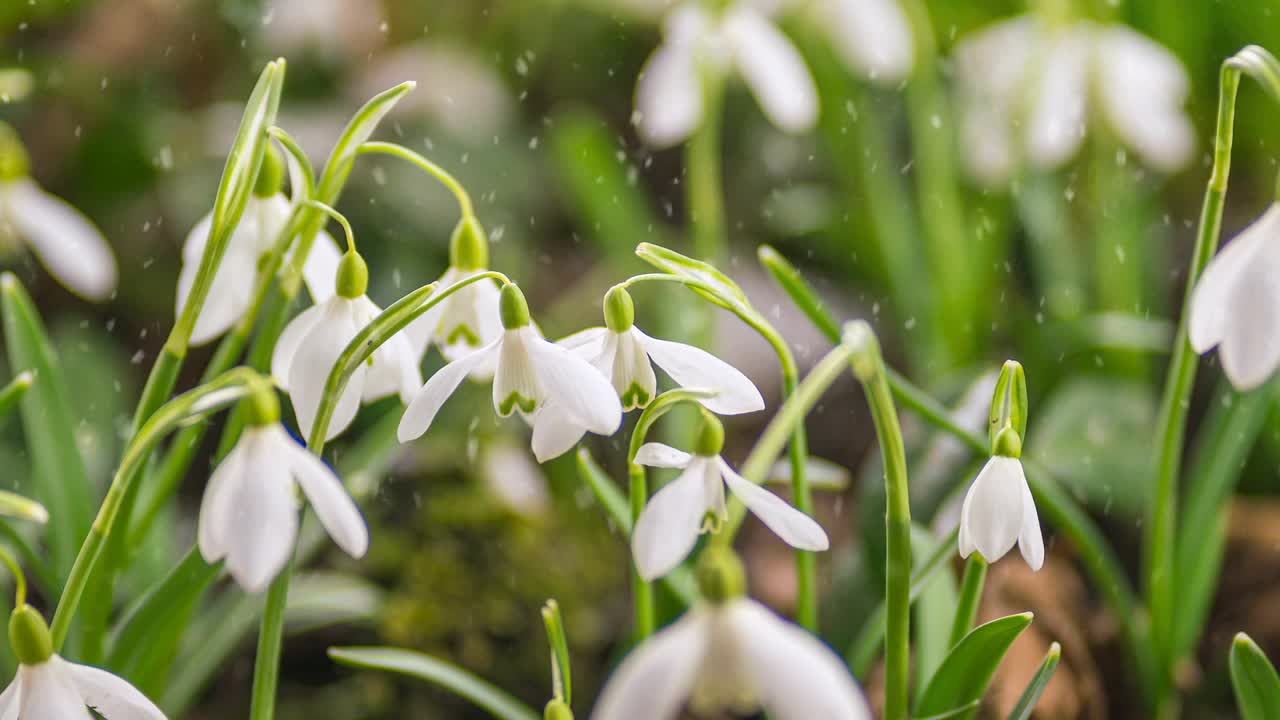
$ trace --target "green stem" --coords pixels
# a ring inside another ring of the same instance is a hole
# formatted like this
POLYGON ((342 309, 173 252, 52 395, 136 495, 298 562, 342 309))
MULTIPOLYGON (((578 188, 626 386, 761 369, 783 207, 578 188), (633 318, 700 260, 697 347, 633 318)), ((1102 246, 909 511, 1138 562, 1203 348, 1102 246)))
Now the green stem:
POLYGON ((250 720, 273 720, 278 683, 280 659, 283 641, 283 629, 290 581, 295 562, 291 559, 272 583, 268 591, 255 658, 250 715, 250 720))
POLYGON ((721 143, 722 83, 717 77, 706 77, 704 81, 704 107, 702 123, 686 145, 685 160, 687 178, 687 197, 689 219, 691 224, 694 254, 699 259, 715 264, 723 259, 727 250, 726 221, 723 192, 721 143))
POLYGON ((468 192, 454 177, 440 166, 417 153, 395 143, 381 142, 365 142, 359 147, 358 154, 385 154, 400 158, 413 164, 438 180, 454 195, 458 203, 462 217, 474 217, 474 207, 468 192))
POLYGON ((970 555, 966 562, 958 601, 950 638, 949 647, 955 647, 973 627, 977 614, 988 568, 988 564, 978 552, 970 555))

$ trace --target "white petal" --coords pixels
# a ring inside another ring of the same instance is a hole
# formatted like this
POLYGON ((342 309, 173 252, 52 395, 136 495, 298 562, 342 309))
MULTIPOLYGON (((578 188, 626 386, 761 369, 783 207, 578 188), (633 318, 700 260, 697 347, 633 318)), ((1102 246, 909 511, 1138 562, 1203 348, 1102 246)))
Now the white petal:
MULTIPOLYGON (((355 302, 350 299, 336 296, 324 304, 321 317, 301 339, 289 367, 288 390, 300 427, 305 437, 310 437, 317 412, 325 392, 326 382, 343 350, 358 331, 355 302)), ((325 439, 332 439, 348 427, 358 412, 363 389, 364 376, 369 367, 363 363, 351 376, 333 411, 325 439)))
POLYGON ((687 467, 693 459, 693 455, 664 444, 655 442, 647 442, 636 453, 635 462, 649 467, 682 468, 687 467))
POLYGON ((741 648, 740 662, 769 716, 778 720, 870 720, 872 716, 862 693, 842 660, 820 640, 800 627, 787 623, 751 599, 742 599, 721 611, 730 614, 730 622, 741 648))
POLYGON ((248 456, 241 476, 235 486, 235 495, 229 500, 233 506, 231 520, 223 540, 227 546, 226 569, 246 591, 255 593, 263 591, 285 565, 293 551, 298 527, 298 509, 291 480, 277 453, 272 451, 273 443, 262 430, 249 429, 242 437, 248 456))
POLYGON ((612 378, 612 383, 623 401, 625 410, 646 406, 655 397, 657 387, 656 378, 645 345, 646 337, 633 326, 630 330, 617 335, 612 361, 607 375, 612 378))
POLYGON ((1267 244, 1280 243, 1280 204, 1272 204, 1265 213, 1224 246, 1222 250, 1212 259, 1201 276, 1190 298, 1188 326, 1188 339, 1197 353, 1203 354, 1223 340, 1234 308, 1229 306, 1233 290, 1238 283, 1244 271, 1267 244))
POLYGON ((533 362, 530 344, 539 339, 528 327, 504 331, 493 382, 492 395, 495 411, 505 418, 517 409, 525 413, 533 412, 539 403, 545 400, 546 394, 540 384, 536 367, 533 362))
POLYGON ((803 59, 790 40, 767 19, 750 8, 740 6, 728 11, 723 21, 723 28, 739 71, 764 111, 774 125, 787 132, 798 133, 811 129, 817 120, 818 110, 817 91, 803 59))
POLYGON ((1146 163, 1162 171, 1173 171, 1185 166, 1193 151, 1195 131, 1183 109, 1190 87, 1186 71, 1176 56, 1152 40, 1126 27, 1116 25, 1100 30, 1097 40, 1100 68, 1097 74, 1100 93, 1109 123, 1127 144, 1136 149, 1146 163))
POLYGON ((1280 268, 1280 244, 1271 239, 1252 254, 1251 260, 1236 275, 1227 295, 1225 333, 1219 348, 1219 356, 1225 374, 1237 390, 1244 391, 1256 388, 1268 379, 1280 364, 1280 283, 1275 282, 1280 268))
POLYGON ((313 303, 319 304, 325 302, 335 295, 336 276, 341 257, 341 251, 336 241, 327 231, 321 230, 317 235, 303 268, 303 276, 313 303))
POLYGON ((72 685, 76 688, 86 704, 107 720, 165 720, 165 714, 144 695, 127 681, 107 671, 94 667, 72 663, 55 657, 52 661, 61 663, 63 671, 69 676, 72 685))
POLYGON ((606 340, 611 333, 606 327, 593 327, 575 333, 556 341, 557 345, 576 352, 585 359, 590 360, 600 353, 606 340))
POLYGON ((993 456, 981 470, 970 488, 962 509, 962 533, 987 562, 994 563, 1010 550, 1017 541, 1023 525, 1023 492, 1026 482, 1020 462, 1010 457, 993 456))
POLYGON ((0 720, 18 720, 18 714, 20 707, 23 668, 19 667, 15 676, 0 696, 0 720))
POLYGON ((212 224, 212 210, 199 220, 191 229, 184 240, 182 251, 183 264, 198 264, 204 254, 212 224))
POLYGON ((398 427, 398 437, 401 443, 408 442, 424 434, 430 426, 440 408, 473 369, 485 361, 488 356, 498 352, 501 340, 496 340, 488 346, 464 358, 446 365, 431 376, 407 406, 398 427))
MULTIPOLYGON (((466 355, 496 339, 503 331, 499 310, 500 290, 493 280, 481 280, 461 288, 445 305, 445 311, 440 318, 438 343, 444 356, 451 361, 466 355)), ((472 379, 485 380, 487 376, 472 373, 472 379)), ((464 279, 476 273, 459 274, 459 279, 464 279)), ((488 376, 492 375, 492 369, 488 369, 488 376)))
MULTIPOLYGON (((407 325, 405 330, 415 351, 420 357, 425 354, 431 343, 438 339, 440 321, 447 308, 456 298, 456 294, 446 297, 407 325)), ((455 269, 449 268, 437 281, 439 289, 446 288, 455 282, 461 276, 455 269)))
POLYGON ((569 451, 581 441, 586 429, 567 414, 555 402, 548 402, 541 407, 533 417, 532 449, 538 462, 542 463, 555 458, 569 451))
POLYGON ((289 391, 288 382, 291 364, 303 339, 324 316, 326 305, 318 304, 304 310, 292 319, 279 336, 272 355, 271 371, 274 380, 285 391, 289 391))
POLYGON ((1038 85, 1032 89, 1035 94, 1027 127, 1030 159, 1042 168, 1055 168, 1075 154, 1084 136, 1087 102, 1090 38, 1084 28, 1059 31, 1046 49, 1038 85))
POLYGON ((1022 519, 1022 526, 1020 530, 1018 543, 1021 554, 1031 569, 1037 571, 1042 567, 1044 559, 1044 545, 1033 496, 1024 478, 1022 493, 1023 502, 1022 519))
POLYGON ((717 394, 713 397, 701 401, 710 411, 723 415, 739 414, 761 410, 766 406, 758 389, 745 375, 731 365, 703 350, 689 345, 652 338, 635 329, 636 334, 642 338, 646 350, 653 361, 677 383, 684 388, 714 390, 717 394))
POLYGON ((206 485, 198 518, 198 545, 204 559, 211 564, 225 557, 228 551, 228 533, 237 510, 234 504, 240 493, 239 486, 244 480, 246 469, 246 444, 241 442, 235 445, 214 471, 206 485))
MULTIPOLYGON (((222 335, 244 316, 251 301, 257 270, 257 257, 233 247, 228 247, 214 276, 205 302, 197 318, 190 341, 192 345, 202 345, 222 335)), ((184 264, 180 273, 176 301, 176 312, 179 316, 186 304, 199 270, 199 259, 194 262, 184 264)))
POLYGON ((985 100, 976 99, 963 102, 960 131, 962 136, 964 157, 968 170, 978 182, 991 187, 998 187, 1008 182, 1013 176, 1018 163, 1007 108, 985 100))
POLYGON ((704 516, 708 510, 704 488, 705 467, 699 463, 693 463, 678 478, 661 489, 649 500, 637 521, 632 538, 633 555, 639 575, 646 580, 654 580, 667 574, 684 560, 692 550, 700 533, 704 516))
POLYGON ((44 192, 32 180, 25 178, 8 183, 2 190, 8 210, 5 214, 51 274, 68 289, 89 300, 102 301, 109 298, 117 287, 117 269, 114 255, 102 234, 82 213, 61 199, 44 192))
POLYGON ((849 64, 871 80, 892 84, 903 80, 910 74, 914 61, 914 45, 911 28, 905 15, 896 0, 830 0, 829 31, 835 45, 849 64))
POLYGON ((537 376, 537 380, 547 397, 561 407, 566 414, 592 432, 603 435, 610 435, 617 430, 621 422, 621 405, 617 394, 609 380, 589 363, 570 351, 537 337, 530 332, 526 336, 526 345, 537 376))
MULTIPOLYGON (((414 353, 407 337, 402 330, 373 352, 372 364, 368 366, 363 385, 362 400, 367 403, 395 394, 400 395, 405 404, 412 400, 413 395, 422 384, 418 355, 414 353)), ((381 309, 364 295, 354 300, 356 307, 356 325, 361 329, 367 326, 381 313, 381 309)))
POLYGON ((58 663, 55 657, 36 666, 22 666, 20 671, 23 685, 18 714, 19 720, 92 720, 87 708, 67 673, 63 671, 63 663, 58 663))
POLYGON ((642 68, 637 85, 635 101, 637 129, 647 144, 658 148, 674 145, 688 138, 700 125, 704 111, 703 92, 695 47, 666 42, 657 48, 642 68))
POLYGON ((708 643, 706 609, 695 608, 686 613, 681 619, 657 633, 630 653, 610 678, 592 712, 592 720, 675 720, 695 681, 695 674, 708 643))
POLYGON ((725 482, 733 494, 746 505, 748 509, 785 542, 798 549, 823 552, 829 548, 829 540, 825 532, 817 522, 768 490, 752 483, 739 475, 722 458, 717 458, 717 465, 725 482))
POLYGON ((368 547, 369 539, 368 528, 358 508, 335 473, 320 459, 294 441, 283 428, 277 425, 269 429, 274 435, 273 444, 278 448, 281 464, 291 468, 294 477, 327 533, 346 553, 355 558, 363 557, 368 547))

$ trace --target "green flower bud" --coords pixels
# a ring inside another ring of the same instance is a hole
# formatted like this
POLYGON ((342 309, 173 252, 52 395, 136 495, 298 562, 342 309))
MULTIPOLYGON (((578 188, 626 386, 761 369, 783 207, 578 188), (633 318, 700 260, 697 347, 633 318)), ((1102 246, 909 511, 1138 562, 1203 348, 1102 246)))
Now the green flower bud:
POLYGON ((606 326, 611 332, 620 333, 629 330, 634 324, 634 303, 628 291, 622 287, 616 286, 608 291, 604 299, 603 308, 606 326))
POLYGON ((693 453, 699 456, 712 457, 720 455, 723 449, 724 441, 724 432, 722 424, 717 417, 709 412, 704 411, 693 453))
POLYGON ((995 455, 1019 459, 1022 451, 1022 442, 1018 433, 1011 427, 1007 426, 997 434, 992 449, 992 454, 995 455))
POLYGON ((527 302, 521 290, 513 283, 507 283, 501 288, 500 297, 500 315, 502 323, 505 329, 510 330, 521 328, 529 325, 531 321, 527 302))
POLYGON ((993 454, 1005 454, 996 451, 998 435, 1010 427, 1017 435, 1020 441, 1026 434, 1028 401, 1025 374, 1021 365, 1013 360, 1008 360, 1003 366, 995 387, 989 417, 989 438, 993 454))
POLYGON ((277 396, 273 390, 262 388, 254 392, 243 401, 247 414, 247 423, 252 426, 269 426, 278 423, 280 419, 280 408, 277 396))
POLYGON ((368 282, 368 270, 367 265, 361 256, 353 250, 348 250, 341 258, 337 273, 336 284, 336 291, 339 296, 353 299, 364 295, 367 290, 368 282))
POLYGON ((461 219, 452 234, 450 242, 450 266, 460 270, 471 271, 487 269, 489 261, 489 244, 485 230, 474 216, 466 216, 461 219))
POLYGON ((9 637, 12 649, 22 665, 33 666, 46 662, 54 653, 52 640, 48 626, 42 615, 29 605, 23 604, 15 609, 11 615, 9 626, 9 637))
POLYGON ((544 720, 574 720, 574 716, 572 710, 561 699, 553 699, 546 704, 544 711, 544 720))
POLYGON ((720 605, 741 597, 745 594, 745 572, 742 562, 731 548, 712 545, 701 553, 696 573, 700 592, 704 599, 713 604, 720 605))
POLYGON ((6 123, 0 121, 0 183, 20 179, 28 176, 30 167, 29 157, 24 145, 14 129, 6 123))
POLYGON ((267 144, 263 157, 263 161, 256 180, 253 192, 257 197, 264 198, 272 197, 280 193, 282 188, 286 170, 285 162, 280 153, 273 144, 267 144))

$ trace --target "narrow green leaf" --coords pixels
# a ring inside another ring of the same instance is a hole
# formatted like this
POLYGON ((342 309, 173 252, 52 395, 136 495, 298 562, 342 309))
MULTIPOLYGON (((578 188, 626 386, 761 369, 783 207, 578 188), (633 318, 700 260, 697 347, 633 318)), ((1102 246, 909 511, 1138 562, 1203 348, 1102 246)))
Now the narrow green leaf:
POLYGON ((958 720, 971 717, 976 714, 977 709, 980 705, 980 700, 976 700, 972 702, 942 713, 926 716, 928 717, 917 717, 916 720, 958 720))
POLYGON ((541 610, 551 652, 554 695, 569 705, 572 701, 572 684, 570 656, 563 620, 557 601, 550 598, 541 610))
POLYGON ((0 490, 0 515, 10 517, 27 520, 42 524, 48 521, 48 512, 45 507, 38 502, 12 492, 0 490))
POLYGON ((712 293, 696 287, 691 289, 711 301, 729 310, 737 312, 743 308, 749 308, 747 297, 740 287, 731 279, 711 264, 691 258, 664 247, 645 242, 637 246, 635 252, 638 257, 666 273, 691 279, 714 288, 716 292, 712 293))
POLYGON ((329 649, 329 655, 335 662, 352 667, 398 673, 440 686, 468 700, 500 720, 540 720, 541 715, 507 693, 475 675, 450 663, 413 651, 383 647, 356 647, 342 648, 334 647, 329 649))
MULTIPOLYGON (((416 82, 408 81, 395 86, 373 97, 356 112, 335 145, 322 172, 316 192, 316 199, 328 205, 333 205, 347 180, 361 145, 371 137, 381 121, 404 95, 416 88, 416 82)), ((313 211, 314 216, 320 216, 313 211)))
POLYGON ((65 582, 92 520, 92 504, 97 493, 89 482, 84 463, 76 444, 75 425, 61 365, 33 303, 17 278, 10 272, 0 276, 0 309, 3 315, 5 341, 10 367, 30 369, 39 380, 24 394, 20 403, 24 434, 33 461, 34 477, 33 496, 47 508, 54 521, 50 526, 48 538, 54 571, 60 583, 65 582))
POLYGON ((10 383, 0 390, 0 418, 7 416, 10 412, 25 395, 34 382, 34 373, 28 370, 20 373, 13 378, 10 383))
POLYGON ((917 717, 928 717, 950 712, 982 699, 1000 663, 1013 642, 1030 624, 1034 615, 1030 613, 1022 613, 1001 618, 975 628, 951 651, 927 685, 916 712, 917 717))
POLYGON ((1061 648, 1058 642, 1053 642, 1040 667, 1020 698, 1018 703, 1008 717, 1008 720, 1029 720, 1032 712, 1051 679, 1059 662, 1061 654, 1061 648))
POLYGON ((799 308, 824 335, 837 341, 841 334, 841 326, 826 310, 822 300, 794 266, 787 259, 770 245, 760 245, 757 252, 758 258, 762 265, 799 308))
POLYGON ((1273 720, 1280 717, 1280 679, 1275 668, 1258 646, 1245 633, 1239 633, 1235 636, 1229 657, 1230 675, 1242 720, 1273 720))

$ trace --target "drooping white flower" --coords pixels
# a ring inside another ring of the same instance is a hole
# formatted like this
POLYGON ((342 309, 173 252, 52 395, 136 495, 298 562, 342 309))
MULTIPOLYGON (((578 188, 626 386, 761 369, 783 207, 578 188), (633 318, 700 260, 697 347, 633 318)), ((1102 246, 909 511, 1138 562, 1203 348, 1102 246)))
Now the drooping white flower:
POLYGON ((829 549, 829 539, 818 523, 770 491, 743 478, 714 450, 699 447, 699 454, 693 455, 660 443, 645 443, 636 454, 635 461, 644 466, 682 469, 680 476, 657 492, 647 503, 636 524, 632 538, 633 557, 640 577, 652 581, 667 574, 687 557, 695 545, 699 535, 727 518, 725 487, 781 539, 797 549, 819 551, 829 549))
POLYGON ((611 435, 621 423, 621 406, 610 382, 589 363, 569 350, 543 339, 531 323, 523 295, 515 285, 505 285, 501 291, 499 316, 504 329, 498 338, 479 350, 446 365, 430 377, 409 403, 398 429, 400 442, 408 442, 426 432, 441 407, 468 375, 487 364, 494 365, 493 398, 495 410, 503 418, 517 411, 533 423, 533 445, 535 454, 540 454, 547 437, 555 432, 549 425, 565 418, 593 433, 611 435), (555 414, 543 414, 550 405, 558 409, 555 414))
POLYGON ((764 13, 747 0, 738 0, 716 15, 697 2, 686 2, 669 11, 664 20, 664 40, 646 62, 636 89, 636 122, 641 135, 652 145, 662 147, 677 144, 691 135, 700 125, 704 112, 704 78, 708 73, 741 75, 774 126, 795 134, 812 128, 818 115, 817 93, 805 63, 791 42, 764 13))
MULTIPOLYGON (((305 310, 293 319, 280 335, 272 357, 272 374, 278 384, 289 394, 301 429, 309 438, 324 392, 326 380, 346 345, 380 313, 381 309, 366 296, 362 288, 358 295, 350 297, 339 292, 323 302, 305 310)), ((407 404, 422 382, 418 358, 405 334, 401 332, 375 350, 369 362, 363 363, 354 371, 334 409, 327 433, 327 439, 331 439, 347 428, 354 419, 362 402, 368 403, 397 393, 407 404)))
MULTIPOLYGON (((193 345, 204 344, 224 334, 243 317, 253 299, 259 264, 262 256, 269 252, 290 217, 291 205, 286 197, 279 193, 266 197, 251 194, 239 224, 232 233, 220 264, 214 276, 208 296, 197 319, 191 339, 193 345)), ((321 230, 317 235, 304 267, 304 278, 314 303, 322 303, 334 295, 334 279, 341 254, 336 242, 327 231, 321 230)), ((174 313, 179 316, 185 306, 196 278, 212 224, 212 211, 193 226, 184 243, 174 313)))
POLYGON ((1084 21, 1054 25, 1032 16, 1000 22, 957 45, 957 72, 962 92, 962 131, 969 167, 978 180, 992 184, 1008 182, 1024 158, 1037 167, 1049 169, 1062 165, 1077 153, 1090 122, 1105 122, 1113 133, 1153 168, 1169 173, 1186 165, 1194 148, 1194 130, 1183 108, 1189 93, 1189 81, 1184 67, 1171 52, 1128 27, 1084 21))
POLYGON ((351 557, 361 558, 368 548, 368 531, 361 514, 336 475, 324 462, 298 444, 278 422, 247 427, 233 449, 215 470, 205 490, 198 521, 198 543, 202 556, 210 563, 225 559, 227 570, 246 591, 258 592, 264 589, 285 565, 294 549, 299 520, 296 487, 300 488, 330 537, 351 557))
POLYGON ((989 564, 1003 557, 1016 543, 1024 559, 1033 570, 1040 570, 1044 559, 1044 546, 1035 505, 1020 459, 1001 455, 993 455, 984 466, 967 492, 962 508, 959 535, 959 549, 962 556, 967 557, 976 550, 989 564))
POLYGON ((1280 270, 1280 204, 1273 204, 1265 213, 1223 247, 1207 266, 1190 297, 1188 340, 1197 353, 1204 354, 1217 346, 1222 367, 1228 379, 1237 390, 1244 391, 1256 388, 1269 378, 1280 364, 1280 285, 1275 281, 1280 270))
POLYGON ((99 668, 69 662, 57 655, 52 655, 45 662, 30 666, 21 664, 13 680, 0 696, 0 719, 92 720, 88 707, 107 720, 165 720, 163 712, 124 679, 99 668))
POLYGON ((726 710, 749 713, 760 708, 777 720, 870 720, 871 715, 863 696, 841 659, 813 635, 787 622, 753 600, 739 597, 720 604, 699 605, 635 649, 622 663, 607 684, 592 714, 593 720, 675 720, 687 701, 698 714, 726 710))
POLYGON ((915 45, 909 20, 897 0, 818 0, 812 5, 819 26, 827 32, 830 42, 849 66, 867 79, 882 84, 894 84, 909 77, 914 64, 915 45))

